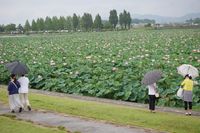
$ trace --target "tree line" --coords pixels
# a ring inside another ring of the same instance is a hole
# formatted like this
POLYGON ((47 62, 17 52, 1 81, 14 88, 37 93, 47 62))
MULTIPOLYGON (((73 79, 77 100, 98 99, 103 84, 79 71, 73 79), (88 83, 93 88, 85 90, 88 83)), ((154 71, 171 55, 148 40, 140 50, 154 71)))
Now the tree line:
POLYGON ((23 26, 20 24, 16 26, 15 24, 1 25, 0 26, 0 32, 16 31, 16 30, 25 32, 34 31, 59 31, 63 30, 72 31, 70 30, 77 31, 91 31, 93 30, 98 31, 109 29, 115 30, 116 28, 125 29, 130 29, 132 19, 130 13, 125 10, 121 13, 120 13, 118 17, 117 11, 114 9, 110 11, 109 20, 102 20, 101 16, 98 14, 95 16, 94 21, 91 14, 89 13, 84 13, 83 16, 77 16, 74 12, 73 16, 66 16, 68 17, 61 16, 59 17, 55 16, 51 17, 47 16, 44 20, 44 18, 41 18, 33 19, 30 23, 27 19, 23 26))
POLYGON ((157 22, 155 20, 151 19, 132 19, 132 23, 139 24, 143 23, 144 24, 155 24, 157 22))
POLYGON ((192 19, 186 20, 187 23, 200 24, 200 18, 196 18, 192 19))

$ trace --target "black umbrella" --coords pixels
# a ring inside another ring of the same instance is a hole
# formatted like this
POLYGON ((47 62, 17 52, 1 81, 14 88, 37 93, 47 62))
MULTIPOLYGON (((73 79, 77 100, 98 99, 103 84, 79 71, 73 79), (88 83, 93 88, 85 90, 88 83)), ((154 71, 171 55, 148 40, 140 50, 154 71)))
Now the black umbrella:
POLYGON ((155 83, 160 79, 161 79, 162 75, 162 72, 159 70, 155 70, 151 71, 145 74, 143 79, 142 80, 142 84, 147 85, 149 85, 155 83))
POLYGON ((19 74, 17 75, 24 74, 28 73, 28 67, 24 64, 18 61, 13 61, 15 62, 8 63, 4 66, 11 72, 9 73, 15 74, 19 74))

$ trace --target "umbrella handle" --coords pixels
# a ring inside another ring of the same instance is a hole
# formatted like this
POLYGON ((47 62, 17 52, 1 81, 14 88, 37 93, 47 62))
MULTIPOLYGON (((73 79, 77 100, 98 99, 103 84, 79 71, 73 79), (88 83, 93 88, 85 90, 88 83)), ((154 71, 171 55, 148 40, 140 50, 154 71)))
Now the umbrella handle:
POLYGON ((190 67, 189 65, 187 72, 187 74, 188 74, 190 67))

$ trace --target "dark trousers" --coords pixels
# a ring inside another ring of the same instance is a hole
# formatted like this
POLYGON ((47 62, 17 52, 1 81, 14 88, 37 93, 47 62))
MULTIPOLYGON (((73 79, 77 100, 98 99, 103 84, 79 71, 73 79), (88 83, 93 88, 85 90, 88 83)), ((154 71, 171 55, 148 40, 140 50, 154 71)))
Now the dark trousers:
POLYGON ((149 95, 149 109, 151 110, 155 110, 155 102, 156 98, 155 95, 149 95))
POLYGON ((185 110, 187 110, 188 109, 188 105, 189 105, 189 109, 193 109, 192 108, 192 102, 190 102, 184 101, 185 106, 185 110))

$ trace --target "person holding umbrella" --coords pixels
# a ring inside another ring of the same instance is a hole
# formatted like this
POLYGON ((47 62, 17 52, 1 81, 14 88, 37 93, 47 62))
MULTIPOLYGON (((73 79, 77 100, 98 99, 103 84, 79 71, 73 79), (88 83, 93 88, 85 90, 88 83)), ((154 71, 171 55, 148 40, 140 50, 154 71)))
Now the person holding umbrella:
POLYGON ((11 74, 10 79, 11 77, 11 80, 8 85, 9 102, 9 105, 12 113, 15 113, 15 109, 18 108, 20 113, 21 111, 22 113, 22 105, 20 101, 19 96, 18 90, 20 86, 19 82, 16 80, 16 78, 15 74, 11 74))
POLYGON ((191 115, 192 109, 192 96, 193 86, 198 83, 192 80, 193 79, 199 76, 199 74, 198 69, 191 65, 187 64, 184 64, 182 65, 178 67, 177 66, 178 73, 182 75, 183 77, 184 75, 184 80, 181 84, 181 88, 183 88, 183 98, 182 98, 184 102, 184 106, 186 113, 184 114, 188 115, 191 115), (189 104, 189 108, 188 110, 188 106, 189 104))
POLYGON ((192 80, 192 75, 191 77, 188 73, 185 77, 184 81, 181 83, 181 87, 183 88, 183 96, 184 106, 186 113, 184 114, 189 115, 191 115, 192 107, 192 92, 194 84, 195 84, 197 83, 192 80), (189 110, 188 108, 189 105, 189 110))
POLYGON ((155 113, 155 102, 157 97, 159 97, 159 94, 157 92, 157 87, 156 83, 160 78, 161 80, 162 74, 163 73, 159 70, 152 70, 154 71, 147 72, 144 76, 142 80, 142 84, 146 85, 148 89, 149 101, 149 108, 150 112, 155 113))
POLYGON ((157 86, 156 83, 154 83, 152 84, 147 86, 148 88, 149 102, 149 108, 150 112, 155 113, 155 103, 157 95, 157 89, 156 91, 157 86))

